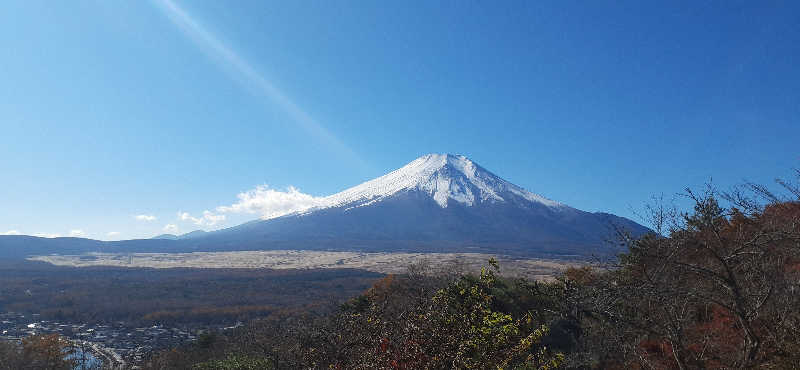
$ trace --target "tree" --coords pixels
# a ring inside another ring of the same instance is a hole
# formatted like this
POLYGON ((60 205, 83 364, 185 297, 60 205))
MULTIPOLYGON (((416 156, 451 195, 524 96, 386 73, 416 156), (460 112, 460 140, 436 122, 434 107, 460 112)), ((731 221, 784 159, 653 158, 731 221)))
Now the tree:
MULTIPOLYGON (((647 368, 725 368, 778 367, 800 363, 797 340, 800 335, 800 274, 800 192, 795 188, 787 187, 796 198, 779 198, 757 186, 750 185, 743 189, 721 195, 711 187, 701 195, 687 190, 687 195, 694 203, 693 213, 684 213, 654 207, 657 232, 638 239, 623 236, 622 241, 628 252, 621 255, 618 265, 608 270, 585 274, 571 273, 585 280, 568 294, 594 338, 600 337, 609 350, 607 355, 598 355, 597 361, 647 368), (757 197, 770 200, 765 203, 758 203, 757 197), (721 205, 720 201, 727 201, 727 208, 721 205)), ((565 283, 576 284, 567 276, 565 283)))
POLYGON ((21 344, 10 342, 0 342, 0 369, 29 370, 71 370, 80 364, 77 360, 73 358, 74 350, 70 342, 56 334, 48 335, 33 335, 23 339, 21 344))
POLYGON ((501 304, 499 297, 503 289, 503 283, 496 273, 500 269, 492 259, 488 268, 483 268, 479 276, 462 275, 454 279, 445 279, 439 289, 430 289, 430 284, 418 284, 422 279, 412 277, 407 280, 390 277, 376 284, 364 299, 356 299, 339 317, 339 325, 335 332, 341 345, 336 349, 337 353, 348 353, 330 365, 345 368, 385 368, 404 369, 427 368, 522 368, 545 369, 558 367, 564 355, 551 351, 541 344, 549 332, 548 326, 536 323, 531 312, 516 316, 499 308, 509 304, 501 304), (341 351, 341 348, 352 348, 351 352, 341 351))

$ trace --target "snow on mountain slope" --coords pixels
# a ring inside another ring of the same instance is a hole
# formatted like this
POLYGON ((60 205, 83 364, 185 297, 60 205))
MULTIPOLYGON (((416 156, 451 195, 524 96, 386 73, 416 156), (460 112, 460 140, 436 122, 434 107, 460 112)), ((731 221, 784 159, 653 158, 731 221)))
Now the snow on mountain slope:
POLYGON ((530 192, 496 176, 477 165, 465 156, 445 154, 429 154, 419 158, 400 168, 385 175, 324 198, 321 206, 302 212, 306 213, 321 209, 340 207, 352 208, 368 205, 402 192, 417 190, 427 194, 442 208, 446 208, 451 200, 469 206, 486 202, 495 203, 508 201, 512 198, 517 197, 555 209, 566 207, 565 205, 530 192))
POLYGON ((607 214, 585 212, 535 194, 498 177, 463 156, 443 154, 429 154, 385 175, 319 200, 313 208, 266 219, 255 220, 238 226, 209 233, 200 237, 177 241, 178 247, 194 251, 213 250, 298 249, 329 250, 447 252, 479 251, 512 255, 588 255, 602 250, 603 243, 613 237, 617 226, 638 235, 648 232, 646 228, 630 220, 607 214))

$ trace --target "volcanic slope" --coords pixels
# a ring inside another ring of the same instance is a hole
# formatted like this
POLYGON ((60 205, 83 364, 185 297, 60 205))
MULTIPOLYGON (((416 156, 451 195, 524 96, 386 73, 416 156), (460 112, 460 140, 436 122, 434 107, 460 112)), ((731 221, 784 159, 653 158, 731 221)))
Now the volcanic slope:
POLYGON ((195 240, 197 247, 204 249, 208 247, 224 250, 249 249, 320 249, 382 251, 492 252, 513 255, 584 255, 603 251, 607 240, 615 238, 615 229, 621 228, 635 235, 646 233, 648 229, 628 219, 605 213, 585 212, 526 190, 495 175, 464 156, 445 154, 430 154, 421 157, 394 171, 320 200, 318 206, 300 212, 264 220, 253 221, 239 226, 211 233, 195 240))

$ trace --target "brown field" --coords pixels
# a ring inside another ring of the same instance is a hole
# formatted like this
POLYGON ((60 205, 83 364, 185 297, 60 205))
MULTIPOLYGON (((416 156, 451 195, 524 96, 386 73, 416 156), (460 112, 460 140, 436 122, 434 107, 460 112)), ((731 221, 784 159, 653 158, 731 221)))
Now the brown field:
POLYGON ((381 253, 281 250, 267 251, 203 252, 183 253, 133 253, 129 254, 95 253, 80 255, 51 255, 30 257, 29 260, 46 262, 54 265, 77 267, 102 266, 158 268, 210 268, 323 269, 352 268, 387 274, 404 272, 408 265, 424 261, 432 266, 459 265, 467 271, 478 271, 492 256, 499 261, 503 275, 522 277, 539 280, 551 279, 570 266, 577 266, 580 262, 542 259, 519 259, 480 253, 381 253))

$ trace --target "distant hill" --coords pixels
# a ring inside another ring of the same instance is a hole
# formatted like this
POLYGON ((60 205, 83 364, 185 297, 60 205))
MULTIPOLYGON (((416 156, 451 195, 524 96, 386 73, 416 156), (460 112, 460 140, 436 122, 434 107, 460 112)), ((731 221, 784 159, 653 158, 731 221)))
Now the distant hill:
POLYGON ((205 236, 208 232, 201 230, 196 230, 182 235, 166 234, 162 234, 151 238, 151 239, 172 240, 180 240, 198 238, 205 236))
POLYGON ((201 230, 196 230, 179 236, 178 239, 190 239, 201 238, 205 236, 208 232, 201 230))
POLYGON ((162 234, 152 237, 151 239, 171 240, 177 240, 180 238, 176 235, 172 234, 162 234))
MULTIPOLYGON (((91 251, 149 252, 284 249, 388 251, 413 251, 484 252, 523 256, 564 255, 584 256, 603 251, 606 241, 613 239, 615 227, 624 229, 637 236, 650 230, 631 220, 606 213, 585 212, 526 190, 498 177, 464 156, 444 154, 431 154, 419 158, 388 174, 323 199, 317 207, 300 212, 270 219, 253 221, 234 227, 212 232, 196 231, 179 236, 166 234, 147 240, 104 242, 70 238, 46 239, 36 238, 28 239, 23 250, 15 254, 43 254, 82 250, 91 251)), ((9 249, 10 245, 5 237, 0 237, 0 253, 9 249)))

